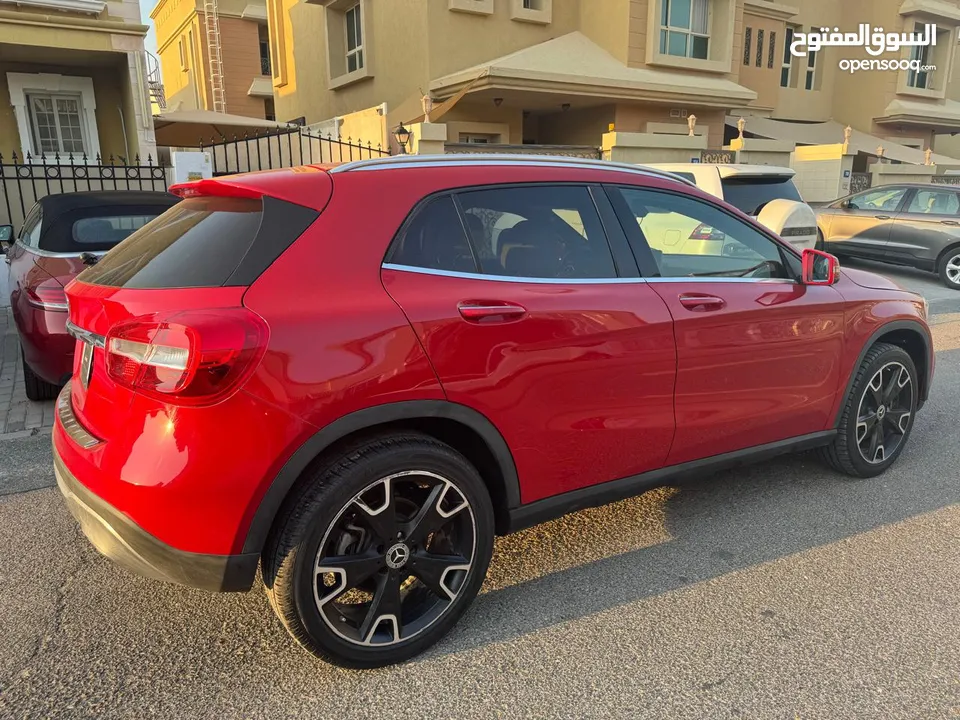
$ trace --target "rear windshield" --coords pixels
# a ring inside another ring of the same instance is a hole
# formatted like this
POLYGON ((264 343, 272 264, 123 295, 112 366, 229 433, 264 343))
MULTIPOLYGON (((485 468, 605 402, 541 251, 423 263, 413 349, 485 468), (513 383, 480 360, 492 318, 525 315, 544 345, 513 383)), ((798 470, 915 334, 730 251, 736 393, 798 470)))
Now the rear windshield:
POLYGON ((134 232, 163 213, 170 207, 169 203, 159 204, 142 204, 117 207, 113 206, 89 207, 68 210, 52 217, 45 217, 39 237, 38 249, 49 252, 80 254, 84 252, 104 252, 110 250, 134 232))
POLYGON ((722 178, 721 182, 724 200, 748 215, 757 215, 765 204, 776 199, 784 199, 802 202, 802 199, 791 177, 779 176, 764 176, 760 177, 736 177, 722 178))
POLYGON ((120 215, 105 217, 82 218, 74 222, 71 232, 73 242, 84 248, 104 245, 111 248, 118 244, 130 235, 157 217, 160 212, 150 215, 120 215))
POLYGON ((241 262, 256 238, 263 214, 262 200, 216 197, 201 197, 185 199, 133 233, 95 265, 81 273, 79 279, 86 283, 117 287, 149 289, 161 288, 216 287, 224 285, 241 262))

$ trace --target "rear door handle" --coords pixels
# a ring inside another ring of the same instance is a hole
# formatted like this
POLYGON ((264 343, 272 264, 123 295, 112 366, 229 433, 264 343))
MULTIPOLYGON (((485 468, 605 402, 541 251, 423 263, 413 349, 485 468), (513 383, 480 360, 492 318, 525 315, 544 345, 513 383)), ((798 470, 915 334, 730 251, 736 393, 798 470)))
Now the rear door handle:
POLYGON ((458 311, 465 320, 476 322, 485 321, 510 321, 519 319, 526 314, 526 309, 518 304, 497 302, 463 302, 458 305, 458 311))
POLYGON ((890 220, 892 216, 884 215, 877 215, 876 214, 875 219, 882 220, 890 220))
POLYGON ((960 222, 953 220, 942 220, 941 223, 942 224, 949 226, 960 226, 960 222))
POLYGON ((725 307, 726 303, 722 298, 710 295, 692 294, 683 294, 678 297, 680 302, 685 308, 695 312, 703 312, 716 311, 725 307))

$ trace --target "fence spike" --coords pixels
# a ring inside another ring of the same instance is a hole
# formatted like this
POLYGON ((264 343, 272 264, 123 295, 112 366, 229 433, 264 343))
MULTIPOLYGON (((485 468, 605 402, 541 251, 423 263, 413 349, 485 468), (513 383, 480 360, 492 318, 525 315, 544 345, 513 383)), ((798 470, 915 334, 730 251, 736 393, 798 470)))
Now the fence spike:
POLYGON ((98 152, 95 157, 95 161, 97 165, 101 165, 102 164, 101 160, 101 156, 99 152, 98 152))
POLYGON ((152 166, 153 165, 152 154, 148 154, 147 158, 147 162, 148 166, 152 166))
POLYGON ((55 162, 57 165, 61 164, 61 160, 60 158, 59 151, 56 151, 54 156, 55 162))
POLYGON ((141 161, 139 153, 137 153, 135 157, 135 162, 138 167, 141 163, 141 161))
POLYGON ((112 166, 113 164, 114 166, 115 162, 114 156, 111 152, 111 154, 109 157, 109 161, 112 166))
POLYGON ((25 160, 28 164, 31 162, 32 158, 30 151, 27 151, 25 155, 25 160))
POLYGON ((41 164, 46 164, 46 160, 45 153, 42 149, 40 158, 41 164))

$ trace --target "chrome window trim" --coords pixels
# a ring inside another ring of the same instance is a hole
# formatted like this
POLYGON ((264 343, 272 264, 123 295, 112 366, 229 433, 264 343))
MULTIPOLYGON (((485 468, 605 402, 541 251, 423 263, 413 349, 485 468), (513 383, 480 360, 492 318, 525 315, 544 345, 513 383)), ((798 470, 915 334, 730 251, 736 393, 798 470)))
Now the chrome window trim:
POLYGON ((508 166, 543 167, 555 167, 571 169, 584 169, 612 171, 670 180, 692 187, 697 187, 695 183, 668 171, 643 166, 611 161, 560 156, 482 153, 475 154, 460 154, 447 156, 427 155, 420 156, 404 155, 353 161, 331 168, 328 173, 337 174, 346 172, 411 168, 508 166))
POLYGON ((57 398, 57 416, 67 436, 83 449, 90 449, 103 442, 84 428, 76 417, 72 407, 72 396, 71 383, 69 380, 57 398))
POLYGON ((70 252, 54 252, 43 250, 36 248, 29 247, 18 242, 18 243, 25 251, 41 257, 62 258, 74 258, 79 259, 81 255, 85 252, 98 257, 104 256, 109 251, 92 251, 70 252))
POLYGON ((101 349, 105 349, 105 337, 79 327, 71 321, 69 319, 66 323, 66 329, 68 333, 76 339, 90 344, 101 349))
POLYGON ((607 284, 633 284, 646 282, 645 278, 605 278, 571 279, 535 278, 463 272, 441 270, 389 263, 383 263, 382 269, 462 279, 533 284, 559 284, 563 285, 578 284, 588 285, 607 284))
POLYGON ((533 284, 588 285, 610 285, 656 283, 752 283, 797 285, 797 281, 787 278, 750 278, 702 276, 682 276, 674 277, 570 279, 535 278, 474 273, 441 270, 389 263, 383 263, 381 269, 461 279, 533 284))

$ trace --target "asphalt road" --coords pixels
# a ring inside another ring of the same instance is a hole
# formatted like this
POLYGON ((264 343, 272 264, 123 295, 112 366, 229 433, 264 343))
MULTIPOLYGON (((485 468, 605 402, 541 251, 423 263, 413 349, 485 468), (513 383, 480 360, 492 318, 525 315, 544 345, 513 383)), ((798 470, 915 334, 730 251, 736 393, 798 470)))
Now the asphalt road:
POLYGON ((382 671, 352 672, 326 666, 296 647, 273 617, 263 594, 212 595, 133 577, 98 556, 81 537, 52 485, 47 437, 27 435, 0 440, 0 717, 197 718, 436 718, 549 717, 917 719, 960 718, 960 422, 960 300, 923 273, 889 273, 929 295, 934 312, 938 367, 935 388, 900 462, 879 480, 853 481, 830 473, 809 456, 787 458, 584 512, 499 540, 487 584, 475 604, 449 638, 415 662, 382 671))

